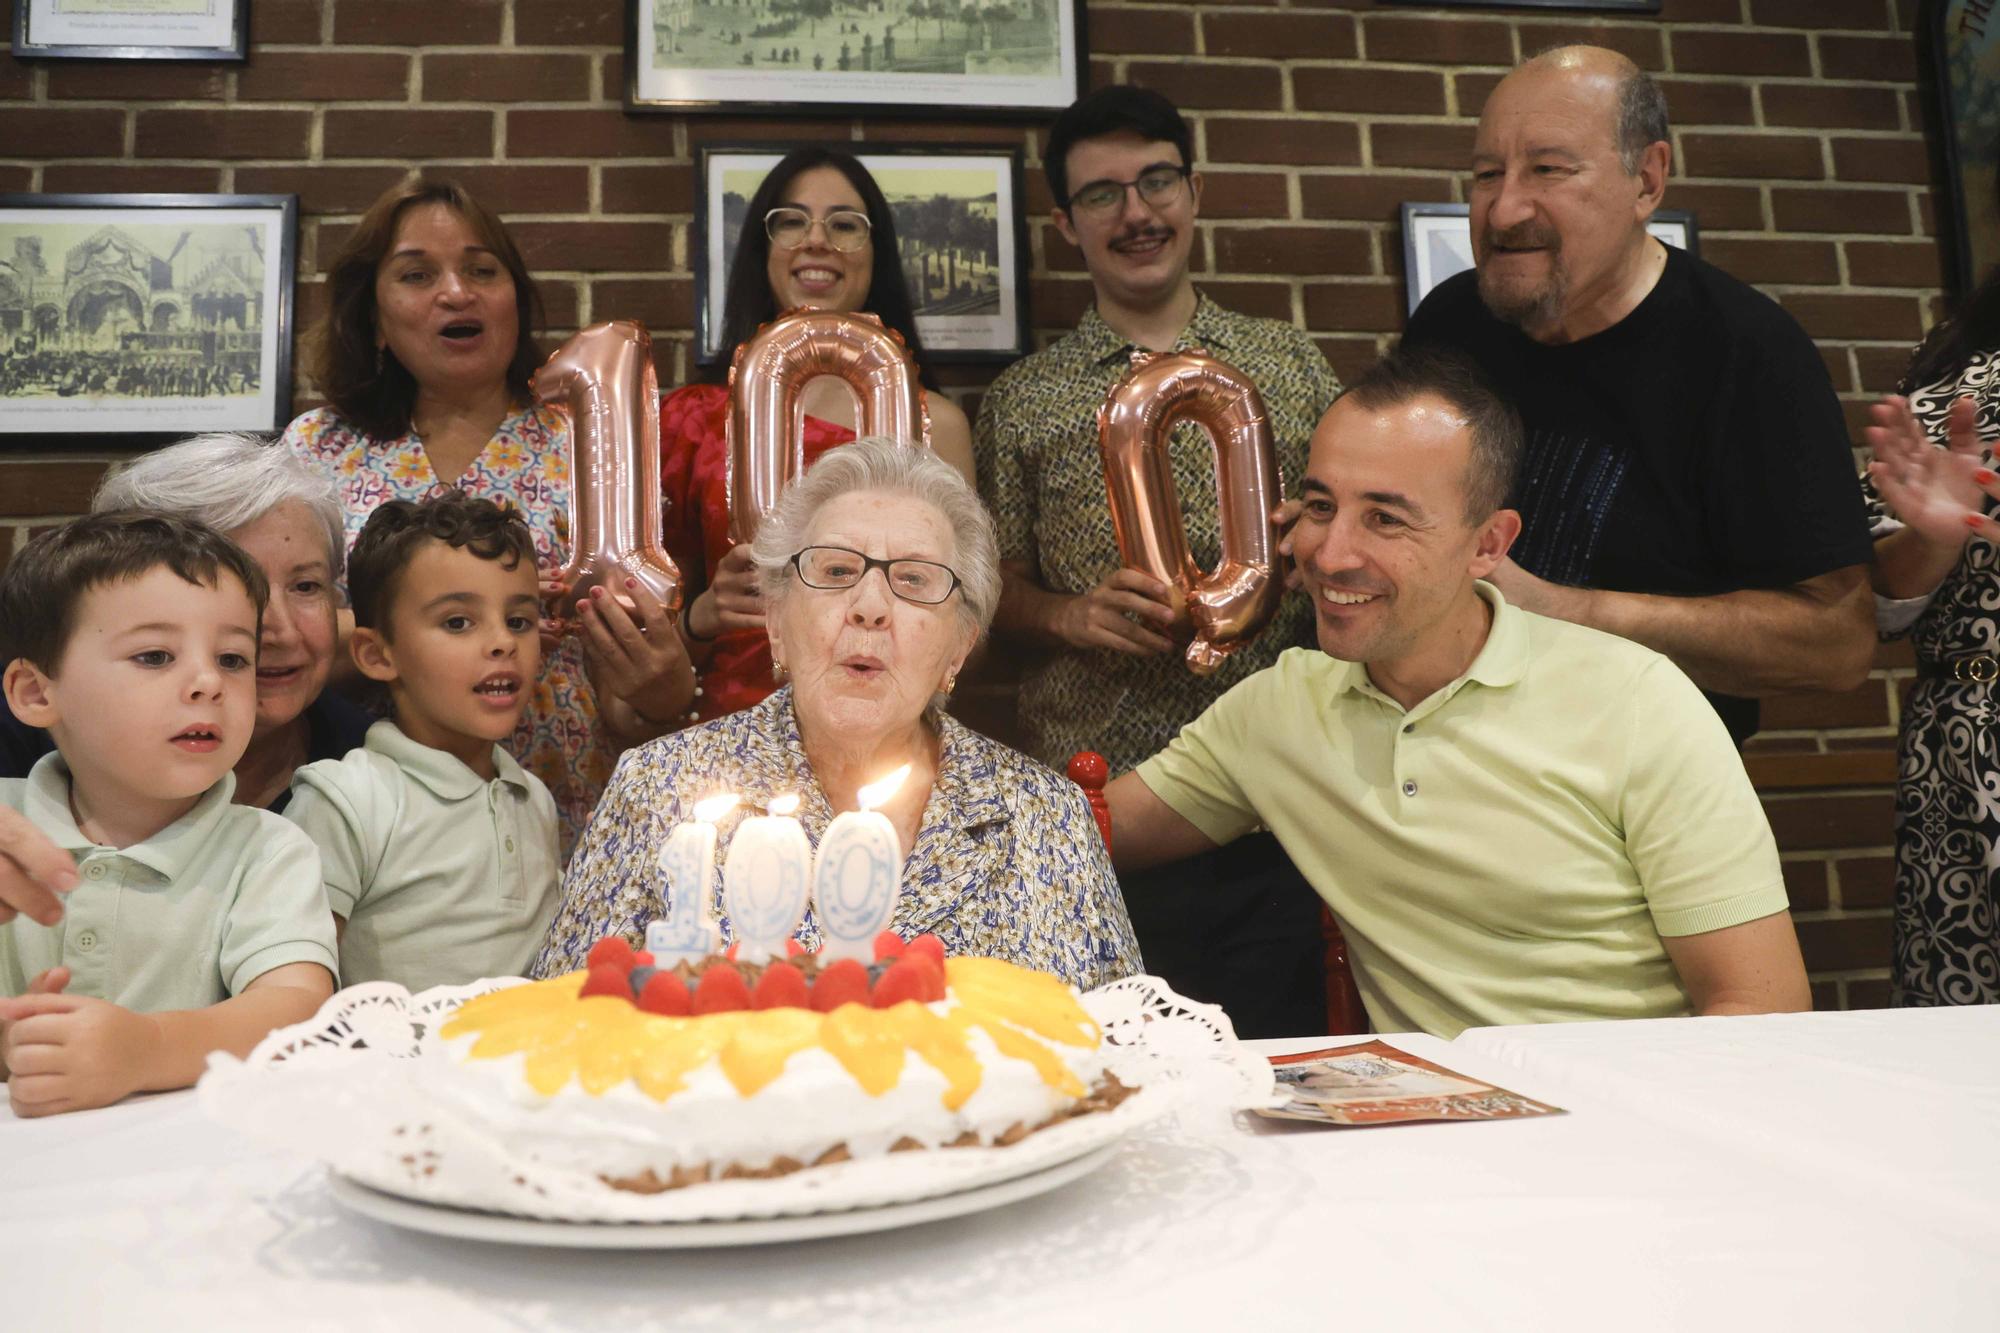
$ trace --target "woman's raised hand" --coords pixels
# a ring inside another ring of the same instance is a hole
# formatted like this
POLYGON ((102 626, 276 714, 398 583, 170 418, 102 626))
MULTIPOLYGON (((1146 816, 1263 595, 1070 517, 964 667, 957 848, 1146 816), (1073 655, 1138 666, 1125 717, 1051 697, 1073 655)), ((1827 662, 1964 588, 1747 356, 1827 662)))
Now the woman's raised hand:
POLYGON ((1888 396, 1870 409, 1871 423, 1864 432, 1873 456, 1866 468, 1879 495, 1895 517, 1928 543, 1956 550, 1973 534, 2000 542, 2000 524, 1982 515, 1988 495, 2000 496, 2000 480, 1987 468, 1977 433, 1977 409, 1973 399, 1961 397, 1952 403, 1946 419, 1947 447, 1939 450, 1920 427, 1905 397, 1888 396))
POLYGON ((599 586, 577 604, 587 671, 599 693, 617 699, 653 726, 664 726, 685 713, 694 691, 693 671, 668 611, 639 580, 627 579, 620 597, 615 597, 599 586), (621 603, 629 598, 631 610, 621 603))
POLYGON ((709 587, 689 606, 690 632, 699 639, 708 640, 723 632, 747 629, 764 629, 764 608, 759 579, 748 544, 738 544, 719 563, 709 587))

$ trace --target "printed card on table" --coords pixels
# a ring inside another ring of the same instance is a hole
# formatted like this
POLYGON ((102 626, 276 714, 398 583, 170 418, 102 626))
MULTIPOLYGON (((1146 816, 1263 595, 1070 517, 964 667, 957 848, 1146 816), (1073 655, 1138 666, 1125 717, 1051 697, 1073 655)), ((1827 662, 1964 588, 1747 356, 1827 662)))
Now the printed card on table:
POLYGON ((1351 1127, 1430 1121, 1508 1119, 1566 1113, 1561 1109, 1452 1071, 1379 1041, 1272 1057, 1279 1092, 1288 1099, 1268 1108, 1254 1108, 1265 1117, 1351 1127))

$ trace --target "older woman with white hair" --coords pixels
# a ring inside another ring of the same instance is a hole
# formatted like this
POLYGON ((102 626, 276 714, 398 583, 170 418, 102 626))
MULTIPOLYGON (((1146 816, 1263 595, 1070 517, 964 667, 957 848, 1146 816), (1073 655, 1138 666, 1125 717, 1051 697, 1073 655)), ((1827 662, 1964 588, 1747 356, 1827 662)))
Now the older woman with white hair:
MULTIPOLYGON (((596 939, 618 933, 639 946, 648 921, 665 916, 675 886, 663 884, 656 857, 675 824, 691 818, 695 801, 733 791, 742 801, 720 826, 718 865, 741 818, 790 793, 802 798, 798 816, 816 844, 838 812, 857 809, 859 789, 908 764, 909 775, 884 807, 904 849, 903 892, 891 926, 906 937, 934 932, 951 952, 1004 958, 1088 987, 1139 970, 1140 959, 1125 907, 1089 807, 1076 786, 1027 757, 963 727, 942 710, 960 668, 989 625, 1000 592, 997 554, 989 517, 964 478, 928 451, 874 438, 828 452, 784 494, 753 542, 776 673, 788 685, 750 708, 648 743, 623 758, 566 872, 561 906, 532 972, 541 977, 579 968, 596 939)), ((798 939, 817 948, 817 924, 809 914, 798 939)))
MULTIPOLYGON (((219 433, 194 437, 143 456, 106 479, 93 499, 93 511, 137 507, 198 521, 224 532, 258 563, 269 582, 270 598, 262 619, 257 672, 257 709, 252 741, 234 769, 236 803, 281 810, 288 798, 293 770, 311 760, 340 757, 362 743, 370 720, 360 708, 324 691, 335 655, 335 590, 345 552, 343 512, 331 483, 289 450, 255 434, 219 433)), ((0 777, 21 777, 53 744, 47 734, 0 713, 0 777)))

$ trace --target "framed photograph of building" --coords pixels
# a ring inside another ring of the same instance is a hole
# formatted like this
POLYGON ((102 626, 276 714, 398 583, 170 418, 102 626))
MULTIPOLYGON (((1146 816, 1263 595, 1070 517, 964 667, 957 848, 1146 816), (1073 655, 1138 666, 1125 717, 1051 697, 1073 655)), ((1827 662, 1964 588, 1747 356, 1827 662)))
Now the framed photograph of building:
MULTIPOLYGON (((1027 352, 1027 249, 1021 187, 1021 152, 1015 147, 930 145, 914 148, 854 144, 852 148, 883 191, 894 218, 901 261, 915 311, 918 333, 930 358, 941 363, 1005 363, 1027 352)), ((706 365, 734 351, 721 346, 724 297, 730 263, 753 194, 791 145, 702 146, 696 150, 704 202, 697 210, 690 254, 697 279, 697 356, 706 365)))
POLYGON ((0 435, 44 445, 109 435, 145 442, 213 430, 276 430, 290 417, 297 200, 295 195, 68 195, 0 194, 0 435))
POLYGON ((1006 116, 1047 117, 1082 94, 1086 72, 1084 0, 658 0, 627 0, 627 110, 717 111, 732 113, 1006 116))
MULTIPOLYGON (((1461 203, 1403 203, 1401 209, 1408 313, 1414 311, 1431 289, 1448 278, 1474 267, 1468 205, 1461 203)), ((1665 243, 1698 255, 1698 227, 1691 211, 1658 209, 1648 226, 1650 233, 1665 243)))
POLYGON ((242 61, 247 57, 249 0, 14 0, 13 54, 25 58, 139 59, 242 61))

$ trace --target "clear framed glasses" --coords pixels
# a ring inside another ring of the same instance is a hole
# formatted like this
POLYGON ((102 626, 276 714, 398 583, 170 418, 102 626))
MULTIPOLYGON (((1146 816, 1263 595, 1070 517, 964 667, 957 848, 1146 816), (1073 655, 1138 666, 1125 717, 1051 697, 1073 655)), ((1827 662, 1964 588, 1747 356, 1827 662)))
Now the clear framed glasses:
POLYGON ((1178 201, 1191 174, 1191 167, 1160 163, 1147 168, 1133 181, 1097 180, 1086 183, 1071 194, 1066 207, 1073 213, 1102 216, 1122 208, 1127 189, 1136 190, 1143 201, 1154 208, 1166 208, 1178 201))
POLYGON ((856 252, 870 243, 872 227, 866 213, 844 209, 834 210, 821 219, 816 219, 803 208, 784 206, 769 210, 765 216, 765 228, 770 241, 782 249, 794 250, 806 245, 815 224, 823 228, 827 244, 837 251, 845 253, 856 252))
POLYGON ((805 587, 821 590, 845 590, 857 586, 870 570, 881 569, 890 592, 901 600, 921 605, 940 605, 962 585, 959 576, 946 565, 917 559, 880 560, 847 548, 813 545, 796 552, 791 561, 805 587))

